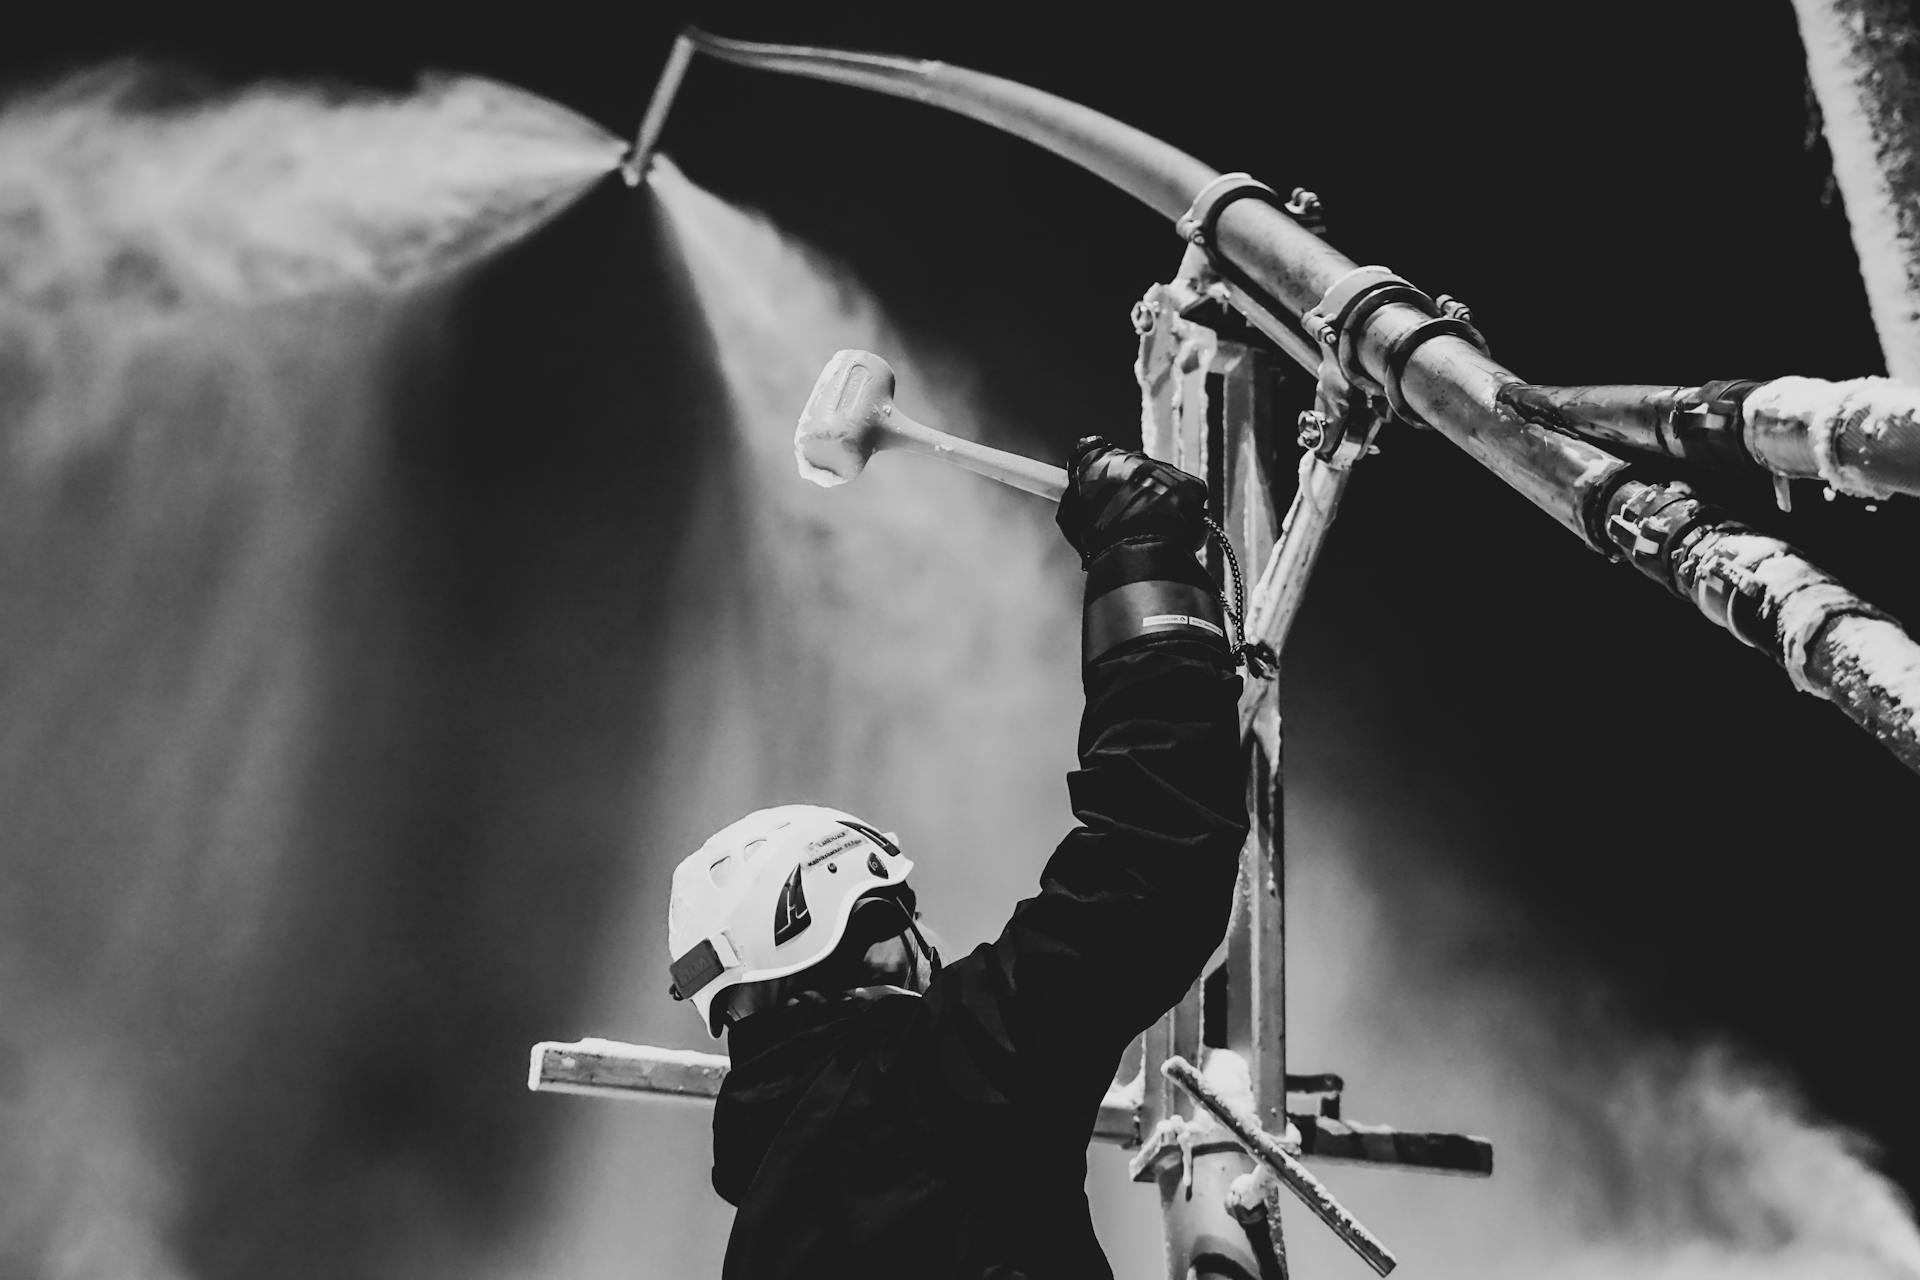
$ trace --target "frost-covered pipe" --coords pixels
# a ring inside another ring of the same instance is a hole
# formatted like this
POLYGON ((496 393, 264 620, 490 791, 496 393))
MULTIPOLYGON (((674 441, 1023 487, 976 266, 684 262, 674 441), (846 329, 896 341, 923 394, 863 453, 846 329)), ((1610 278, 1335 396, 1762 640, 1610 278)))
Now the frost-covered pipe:
POLYGON ((1920 387, 1879 376, 1839 381, 1788 377, 1765 382, 1718 382, 1696 387, 1621 385, 1549 387, 1515 383, 1501 388, 1501 400, 1531 421, 1599 442, 1662 455, 1715 469, 1761 469, 1779 479, 1818 479, 1839 492, 1866 499, 1920 494, 1920 387))
POLYGON ((1618 488, 1609 506, 1608 532, 1623 555, 1641 571, 1693 604, 1710 620, 1774 659, 1798 689, 1831 701, 1915 771, 1920 771, 1920 648, 1893 619, 1813 564, 1788 543, 1752 530, 1699 499, 1686 483, 1628 481, 1618 488))
POLYGON ((1742 438, 1747 450, 1761 465, 1781 476, 1819 478, 1841 493, 1868 498, 1884 498, 1899 494, 1920 495, 1920 386, 1875 376, 1836 382, 1790 376, 1761 384, 1744 400, 1742 438))
POLYGON ((1920 33, 1907 0, 1794 0, 1812 86, 1819 103, 1837 184, 1843 198, 1865 288, 1889 372, 1893 377, 1920 384, 1920 33))

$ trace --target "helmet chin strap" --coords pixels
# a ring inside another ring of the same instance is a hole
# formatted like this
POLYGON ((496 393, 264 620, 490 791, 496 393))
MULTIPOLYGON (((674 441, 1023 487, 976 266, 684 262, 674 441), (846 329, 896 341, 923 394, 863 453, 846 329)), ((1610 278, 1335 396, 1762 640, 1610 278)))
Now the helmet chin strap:
MULTIPOLYGON (((905 944, 907 967, 904 985, 888 982, 863 983, 845 988, 841 994, 843 998, 870 999, 893 994, 921 996, 944 967, 938 950, 927 938, 917 923, 916 912, 905 902, 887 899, 897 911, 904 926, 898 933, 877 939, 873 945, 899 937, 905 944)), ((780 989, 788 980, 777 979, 765 984, 750 984, 761 989, 749 996, 744 988, 736 988, 722 1017, 729 1026, 770 1007, 792 1007, 800 1004, 833 1002, 834 993, 808 989, 788 994, 780 989)))
POLYGON ((938 975, 944 965, 938 951, 927 939, 919 927, 917 920, 910 914, 907 929, 915 943, 910 949, 910 981, 918 991, 924 992, 938 975), (919 970, 922 960, 926 962, 928 970, 923 982, 920 978, 919 970))

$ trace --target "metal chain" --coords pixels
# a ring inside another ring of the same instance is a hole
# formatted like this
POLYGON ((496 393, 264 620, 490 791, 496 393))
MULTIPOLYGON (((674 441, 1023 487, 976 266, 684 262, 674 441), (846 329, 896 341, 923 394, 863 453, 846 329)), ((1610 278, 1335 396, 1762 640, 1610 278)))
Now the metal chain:
POLYGON ((1277 664, 1277 657, 1264 642, 1249 643, 1245 626, 1245 590, 1236 552, 1223 529, 1211 516, 1203 514, 1202 518, 1210 534, 1220 545, 1226 558, 1234 589, 1233 602, 1228 604, 1223 594, 1222 607, 1233 625, 1236 638, 1232 650, 1237 662, 1247 667, 1249 673, 1257 678, 1266 678, 1277 664))

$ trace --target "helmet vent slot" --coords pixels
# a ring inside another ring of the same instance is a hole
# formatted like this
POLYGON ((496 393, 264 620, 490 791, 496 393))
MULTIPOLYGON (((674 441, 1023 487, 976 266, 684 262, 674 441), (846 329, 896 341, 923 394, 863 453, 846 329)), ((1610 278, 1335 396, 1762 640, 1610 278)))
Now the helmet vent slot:
POLYGON ((773 938, 776 947, 802 934, 812 922, 804 890, 803 879, 804 866, 796 865, 784 884, 775 904, 773 938))

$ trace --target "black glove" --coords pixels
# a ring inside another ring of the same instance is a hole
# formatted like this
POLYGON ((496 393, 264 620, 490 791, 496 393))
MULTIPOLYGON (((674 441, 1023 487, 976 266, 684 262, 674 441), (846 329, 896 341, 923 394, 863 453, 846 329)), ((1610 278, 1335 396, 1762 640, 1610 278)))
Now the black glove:
POLYGON ((1108 548, 1123 542, 1165 539, 1191 552, 1206 539, 1207 489, 1205 482, 1177 468, 1139 452, 1119 449, 1098 436, 1087 436, 1078 442, 1068 469, 1068 483, 1059 504, 1056 521, 1069 543, 1081 554, 1083 567, 1108 548))

